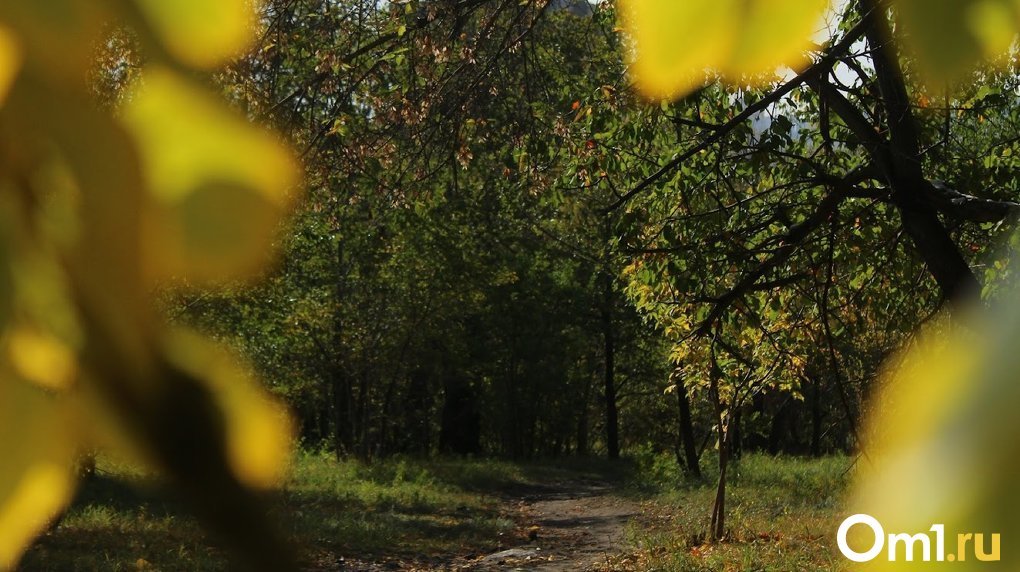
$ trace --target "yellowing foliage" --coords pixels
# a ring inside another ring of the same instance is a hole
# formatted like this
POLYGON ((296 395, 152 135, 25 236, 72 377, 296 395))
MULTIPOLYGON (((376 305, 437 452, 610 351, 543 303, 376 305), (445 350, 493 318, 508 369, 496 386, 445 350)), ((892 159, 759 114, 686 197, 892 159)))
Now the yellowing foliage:
POLYGON ((289 193, 298 180, 298 170, 290 155, 280 152, 280 146, 272 137, 225 110, 215 98, 164 68, 147 70, 144 83, 124 111, 125 123, 138 145, 149 191, 153 199, 150 215, 145 221, 146 249, 145 261, 155 267, 146 269, 152 277, 183 277, 200 282, 225 276, 246 276, 263 267, 270 252, 275 226, 289 203, 289 193))
MULTIPOLYGON (((1020 532, 1016 517, 1020 509, 1020 497, 1014 490, 1020 476, 1020 417, 1016 414, 1020 398, 1020 354, 1015 349, 1020 330, 1020 306, 1013 300, 978 318, 972 315, 951 326, 947 319, 934 327, 887 370, 880 393, 873 397, 857 485, 846 514, 863 513, 875 516, 888 533, 923 533, 936 523, 945 524, 947 554, 956 551, 957 533, 1001 534, 1005 545, 1020 532)), ((638 89, 650 98, 680 97, 702 85, 715 73, 732 82, 746 82, 759 73, 765 78, 778 66, 798 67, 806 61, 804 54, 825 5, 808 0, 651 2, 644 0, 621 0, 621 18, 625 30, 634 43, 631 70, 638 89)), ((999 58, 1013 46, 1020 23, 1020 3, 1016 0, 896 0, 875 3, 880 9, 890 5, 900 25, 898 32, 914 55, 923 78, 940 87, 962 79, 984 59, 999 58)), ((865 570, 914 569, 918 564, 889 562, 884 551, 865 570)), ((987 569, 989 564, 971 558, 950 565, 954 570, 987 569)))
POLYGON ((0 569, 9 569, 16 561, 25 546, 46 527, 50 518, 70 500, 73 488, 69 475, 72 470, 74 450, 73 429, 66 414, 67 400, 56 399, 39 388, 20 381, 9 371, 3 371, 3 379, 0 383, 0 438, 3 445, 4 462, 0 474, 0 569))
POLYGON ((904 30, 904 41, 917 57, 918 64, 925 76, 934 86, 941 87, 947 83, 960 80, 974 68, 976 62, 982 59, 996 59, 1010 48, 1020 27, 1020 3, 1015 0, 897 0, 896 9, 904 30))
POLYGON ((676 98, 704 84, 713 71, 729 81, 755 83, 773 80, 779 66, 799 67, 807 62, 806 50, 811 46, 810 37, 821 29, 822 17, 830 2, 824 0, 688 0, 673 2, 650 2, 646 0, 625 0, 620 2, 620 15, 624 28, 633 39, 632 74, 639 90, 649 98, 676 98))
MULTIPOLYGON (((1014 537, 1019 529, 1014 515, 1020 507, 1020 499, 1013 488, 1020 473, 1020 445, 1015 438, 1017 426, 1016 404, 1020 403, 1020 388, 1016 373, 1020 364, 1014 346, 1020 319, 1015 307, 998 312, 995 324, 983 320, 950 329, 946 321, 926 333, 889 368, 880 392, 872 401, 874 409, 868 421, 868 438, 849 512, 872 514, 888 532, 926 532, 934 524, 945 524, 947 554, 957 551, 957 533, 1001 534, 1004 539, 1014 537)), ((884 553, 866 566, 866 570, 898 570, 911 564, 887 561, 884 553)), ((954 570, 979 570, 990 566, 969 556, 967 561, 955 562, 954 570)))
POLYGON ((239 54, 252 37, 253 7, 249 1, 67 0, 60 3, 19 1, 0 3, 0 439, 4 461, 0 468, 0 570, 12 568, 27 545, 69 501, 74 488, 75 456, 96 446, 111 446, 187 482, 189 471, 208 471, 210 491, 191 491, 197 504, 238 493, 230 487, 269 488, 285 468, 293 434, 286 411, 253 382, 250 372, 235 358, 198 335, 169 331, 154 309, 149 293, 168 277, 204 284, 254 276, 268 263, 275 231, 296 192, 300 174, 295 159, 274 137, 253 126, 188 77, 187 68, 209 69, 239 54), (125 109, 105 113, 90 98, 87 79, 93 55, 106 30, 130 25, 150 62, 125 109), (219 461, 232 475, 216 474, 218 463, 200 467, 180 450, 219 461))
POLYGON ((0 27, 0 104, 2 104, 11 83, 20 68, 21 52, 20 48, 14 35, 7 29, 0 27))
MULTIPOLYGON (((766 83, 775 79, 777 69, 784 67, 798 69, 809 63, 808 50, 813 46, 812 37, 824 31, 822 18, 831 3, 826 0, 688 0, 672 2, 651 2, 647 0, 620 0, 619 15, 623 28, 634 44, 630 53, 632 77, 639 91, 649 98, 664 99, 680 97, 709 82, 717 75, 725 81, 741 84, 766 83)), ((1020 29, 1020 3, 1016 0, 892 0, 891 4, 904 30, 902 37, 915 55, 925 79, 938 88, 961 79, 983 59, 996 59, 1008 51, 1020 29)))
POLYGON ((225 62, 245 49, 252 39, 252 26, 254 22, 253 5, 249 0, 220 0, 213 2, 206 0, 137 0, 136 5, 155 34, 171 53, 185 63, 202 68, 212 68, 225 62))

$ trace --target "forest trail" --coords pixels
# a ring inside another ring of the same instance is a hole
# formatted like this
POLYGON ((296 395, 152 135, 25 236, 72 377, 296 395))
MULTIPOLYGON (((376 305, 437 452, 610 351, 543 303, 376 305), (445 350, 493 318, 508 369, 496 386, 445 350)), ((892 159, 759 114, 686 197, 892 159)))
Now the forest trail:
POLYGON ((628 524, 642 513, 638 502, 621 496, 613 485, 604 481, 583 479, 540 485, 521 486, 505 493, 507 509, 515 513, 514 519, 521 525, 528 540, 526 544, 484 556, 457 568, 482 572, 516 570, 556 572, 612 569, 612 562, 625 548, 625 533, 628 524))

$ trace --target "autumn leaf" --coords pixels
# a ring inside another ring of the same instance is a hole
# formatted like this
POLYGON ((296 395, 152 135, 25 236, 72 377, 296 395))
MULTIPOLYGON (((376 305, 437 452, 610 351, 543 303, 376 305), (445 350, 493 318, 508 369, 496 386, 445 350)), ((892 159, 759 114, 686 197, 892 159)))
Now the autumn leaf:
POLYGON ((200 68, 213 68, 240 54, 250 43, 255 19, 251 2, 244 0, 221 0, 214 2, 202 0, 178 0, 171 2, 163 0, 134 0, 158 38, 172 54, 187 64, 200 68))
POLYGON ((124 112, 124 118, 141 151, 143 169, 153 201, 145 226, 147 274, 154 280, 167 277, 184 278, 199 283, 220 279, 251 276, 265 267, 280 220, 294 196, 299 171, 294 160, 279 142, 222 107, 213 97, 165 69, 157 68, 146 71, 141 88, 124 112))
POLYGON ((631 53, 631 72, 637 87, 645 96, 655 99, 679 97, 704 84, 716 73, 730 81, 762 82, 774 79, 776 70, 782 66, 798 68, 806 63, 811 36, 821 28, 821 18, 829 3, 824 0, 722 0, 718 1, 698 0, 652 3, 641 0, 624 0, 619 7, 623 28, 634 43, 631 53))
POLYGON ((1010 48, 1020 27, 1020 4, 1014 0, 896 0, 896 10, 903 27, 903 39, 910 50, 915 55, 922 74, 932 86, 942 88, 946 83, 960 80, 983 60, 997 58, 1010 48))

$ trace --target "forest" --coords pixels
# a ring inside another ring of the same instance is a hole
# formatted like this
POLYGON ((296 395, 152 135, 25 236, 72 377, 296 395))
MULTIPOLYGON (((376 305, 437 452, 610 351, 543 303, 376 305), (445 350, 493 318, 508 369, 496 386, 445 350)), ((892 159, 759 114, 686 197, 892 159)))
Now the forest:
POLYGON ((639 0, 273 0, 211 4, 141 0, 0 5, 0 399, 0 448, 12 462, 0 478, 0 570, 219 570, 451 570, 831 570, 849 565, 835 547, 838 523, 868 506, 892 532, 926 530, 934 523, 1009 539, 1017 451, 1014 250, 1020 201, 1020 95, 1019 6, 1010 0, 810 0, 644 3, 639 0), (588 524, 559 524, 562 501, 591 518, 588 524), (951 492, 969 486, 975 494, 957 503, 951 492), (583 525, 594 540, 570 544, 583 525))

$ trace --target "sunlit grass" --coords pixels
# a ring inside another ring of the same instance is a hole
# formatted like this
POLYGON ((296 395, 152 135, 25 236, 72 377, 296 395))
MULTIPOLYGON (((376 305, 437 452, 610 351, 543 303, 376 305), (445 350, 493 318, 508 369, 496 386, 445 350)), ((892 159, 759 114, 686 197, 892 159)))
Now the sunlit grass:
POLYGON ((844 515, 840 508, 850 475, 851 459, 844 457, 808 459, 747 455, 734 465, 727 491, 727 541, 720 543, 708 543, 709 516, 715 495, 715 474, 709 472, 703 481, 660 481, 660 492, 651 504, 649 514, 652 524, 632 527, 629 536, 639 549, 640 568, 676 572, 687 572, 717 570, 797 571, 812 570, 826 571, 841 569, 845 562, 835 549, 835 533, 844 515))
MULTIPOLYGON (((511 519, 504 501, 530 486, 566 481, 609 480, 631 484, 624 492, 643 502, 645 517, 628 528, 629 542, 614 569, 679 571, 724 570, 833 570, 842 565, 833 547, 850 460, 841 456, 815 460, 748 455, 734 466, 728 497, 729 541, 715 545, 705 542, 714 490, 714 474, 698 482, 684 479, 671 456, 642 455, 622 463, 577 459, 524 464, 493 460, 450 459, 422 460, 397 458, 369 463, 337 460, 328 454, 300 452, 272 505, 272 518, 299 549, 302 564, 309 569, 335 569, 340 559, 388 562, 397 567, 437 565, 454 556, 479 556, 524 542, 523 529, 511 519)), ((221 570, 229 568, 226 556, 177 502, 163 493, 155 480, 132 467, 99 458, 98 476, 85 484, 71 510, 28 551, 23 570, 221 570)))
MULTIPOLYGON (((311 567, 353 558, 396 560, 418 560, 445 554, 471 554, 501 548, 501 539, 510 543, 515 524, 501 513, 498 489, 529 481, 520 466, 496 461, 418 461, 397 459, 368 463, 353 461, 338 462, 329 455, 298 452, 290 474, 272 503, 273 519, 299 549, 301 561, 311 567)), ((23 570, 221 570, 229 566, 226 557, 180 504, 163 493, 157 481, 132 467, 100 458, 96 477, 85 483, 70 511, 33 546, 22 563, 23 570)))

